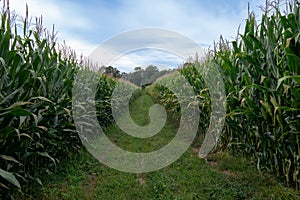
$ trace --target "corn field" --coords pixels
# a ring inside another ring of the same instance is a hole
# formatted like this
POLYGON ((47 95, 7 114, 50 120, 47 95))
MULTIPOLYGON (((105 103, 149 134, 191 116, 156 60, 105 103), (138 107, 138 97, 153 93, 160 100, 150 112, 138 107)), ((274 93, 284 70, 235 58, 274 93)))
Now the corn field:
POLYGON ((289 13, 283 16, 277 7, 271 16, 263 15, 261 21, 258 26, 253 14, 250 15, 246 23, 245 32, 241 35, 241 39, 232 42, 233 49, 230 51, 224 41, 220 41, 220 49, 216 54, 215 58, 224 71, 227 93, 227 112, 228 110, 227 122, 222 141, 223 145, 230 145, 233 150, 241 150, 244 154, 255 157, 258 169, 266 169, 275 172, 279 176, 284 176, 285 180, 287 184, 293 184, 299 189, 300 177, 299 173, 300 167, 300 148, 299 144, 300 136, 300 78, 300 42, 299 38, 300 34, 300 12, 299 5, 295 4, 290 4, 289 13))
MULTIPOLYGON (((289 3, 286 15, 280 9, 278 4, 271 9, 267 8, 260 21, 256 19, 254 13, 249 13, 244 32, 239 34, 235 41, 229 42, 221 38, 219 43, 215 46, 214 50, 208 53, 206 61, 200 63, 196 61, 185 65, 180 71, 193 87, 198 97, 202 122, 198 125, 205 131, 210 112, 210 105, 209 92, 199 70, 209 66, 208 60, 220 66, 226 92, 226 105, 227 113, 225 125, 220 139, 218 148, 227 149, 246 156, 255 159, 258 169, 274 172, 279 177, 285 180, 286 184, 298 188, 300 183, 300 122, 300 15, 299 2, 289 3)), ((156 98, 172 112, 179 116, 179 103, 171 92, 159 85, 154 85, 152 90, 157 94, 156 98)))
MULTIPOLYGON (((14 194, 20 192, 29 194, 35 186, 42 185, 40 177, 44 174, 49 174, 53 172, 57 164, 63 159, 77 152, 82 146, 72 119, 72 86, 75 75, 80 70, 89 70, 85 64, 89 63, 77 58, 75 52, 65 45, 56 44, 55 32, 50 32, 43 28, 42 19, 38 17, 34 26, 30 24, 27 16, 22 25, 22 33, 18 34, 19 29, 8 9, 4 7, 1 15, 0 38, 0 82, 0 187, 0 199, 10 198, 14 194)), ((103 76, 100 80, 96 98, 99 110, 99 119, 105 126, 111 122, 108 98, 112 93, 115 82, 111 79, 103 76)))
MULTIPOLYGON (((203 133, 207 128, 211 111, 211 101, 210 92, 203 78, 203 73, 210 67, 210 63, 217 64, 223 77, 226 93, 226 106, 227 112, 225 124, 217 149, 229 150, 233 153, 241 154, 254 160, 258 169, 272 172, 285 181, 287 185, 299 189, 300 181, 300 64, 300 10, 298 1, 293 1, 288 4, 284 14, 278 5, 273 5, 272 9, 267 9, 259 21, 252 12, 246 21, 244 32, 239 34, 235 40, 230 42, 222 38, 212 51, 208 53, 205 61, 194 61, 178 70, 184 76, 194 89, 200 117, 199 134, 203 133)), ((81 58, 77 58, 75 52, 65 45, 57 45, 55 31, 49 32, 43 27, 41 18, 37 18, 34 26, 30 25, 27 15, 24 20, 21 29, 5 5, 1 13, 0 36, 0 138, 0 199, 12 198, 16 193, 24 193, 29 195, 33 188, 39 185, 43 185, 41 178, 43 174, 51 174, 62 159, 71 156, 82 148, 82 144, 76 130, 72 116, 73 83, 78 73, 91 70, 88 62, 81 58)), ((106 127, 113 123, 112 104, 111 97, 118 81, 103 75, 99 72, 99 81, 95 98, 98 120, 102 127, 106 127)), ((164 106, 174 118, 180 118, 180 103, 174 94, 165 87, 155 84, 148 88, 152 96, 164 106)), ((176 85, 176 80, 169 79, 171 85, 176 85)))

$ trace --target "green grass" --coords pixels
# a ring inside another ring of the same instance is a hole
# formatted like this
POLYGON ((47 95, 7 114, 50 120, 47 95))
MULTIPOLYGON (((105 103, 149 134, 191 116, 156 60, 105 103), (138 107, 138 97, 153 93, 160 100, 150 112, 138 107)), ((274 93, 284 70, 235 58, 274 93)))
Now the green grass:
MULTIPOLYGON (((158 171, 140 174, 126 173, 112 169, 100 163, 87 152, 83 150, 72 158, 64 161, 58 165, 56 173, 48 177, 44 177, 44 187, 30 198, 34 199, 145 199, 290 199, 300 199, 300 194, 291 189, 281 186, 272 176, 265 173, 259 174, 251 163, 245 159, 232 156, 226 153, 211 154, 207 160, 199 159, 195 148, 191 147, 183 155, 180 159, 168 166, 158 171)), ((177 123, 169 119, 166 126, 160 133, 156 135, 156 139, 150 139, 142 144, 139 140, 127 136, 113 125, 107 129, 107 135, 120 146, 128 150, 137 151, 149 151, 154 148, 157 148, 156 143, 161 143, 159 146, 168 142, 173 136, 172 132, 176 131, 177 123)), ((153 103, 150 97, 144 94, 133 102, 130 110, 134 121, 138 124, 142 125, 148 123, 149 119, 147 113, 149 108, 153 103)))
MULTIPOLYGON (((159 133, 152 137, 144 139, 145 138, 135 138, 125 133, 115 125, 110 126, 107 130, 107 135, 111 141, 115 143, 120 147, 128 151, 137 152, 151 152, 157 150, 161 148, 171 141, 177 132, 178 126, 176 122, 169 119, 166 123, 164 127, 159 133)), ((149 95, 142 95, 134 101, 134 102, 130 107, 130 111, 133 121, 138 125, 147 125, 150 121, 148 114, 149 109, 154 103, 152 99, 149 95)))

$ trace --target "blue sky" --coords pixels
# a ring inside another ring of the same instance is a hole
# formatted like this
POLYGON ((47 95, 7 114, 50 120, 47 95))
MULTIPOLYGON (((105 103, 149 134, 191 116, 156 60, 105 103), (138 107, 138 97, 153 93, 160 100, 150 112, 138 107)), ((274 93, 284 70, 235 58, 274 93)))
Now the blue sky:
MULTIPOLYGON (((247 17, 247 7, 248 1, 240 0, 181 0, 109 0, 105 1, 101 0, 16 0, 10 2, 12 10, 16 10, 17 15, 24 15, 27 2, 29 9, 29 15, 33 17, 43 15, 43 21, 45 26, 51 30, 53 23, 58 34, 58 42, 62 43, 63 40, 79 54, 87 56, 100 44, 104 41, 120 33, 140 28, 151 27, 162 28, 172 30, 185 35, 193 40, 205 49, 212 46, 214 41, 218 40, 221 33, 225 39, 231 40, 236 37, 239 25, 243 26, 244 22, 247 17)), ((142 51, 125 55, 118 60, 115 64, 121 71, 131 71, 135 66, 154 64, 160 65, 156 61, 161 59, 161 65, 168 67, 173 67, 183 61, 174 55, 171 55, 164 52, 150 51, 142 51)), ((254 10, 259 16, 259 5, 264 4, 265 0, 250 0, 251 10, 254 10)))

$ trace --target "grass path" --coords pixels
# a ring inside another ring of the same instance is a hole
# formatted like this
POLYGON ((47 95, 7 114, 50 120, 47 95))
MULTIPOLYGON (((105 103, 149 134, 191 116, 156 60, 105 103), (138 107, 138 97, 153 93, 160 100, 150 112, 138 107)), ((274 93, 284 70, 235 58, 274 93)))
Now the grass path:
MULTIPOLYGON (((103 199, 107 200, 114 199, 226 199, 300 199, 300 195, 294 191, 281 186, 269 175, 261 175, 249 162, 244 159, 231 156, 226 153, 215 154, 210 156, 210 163, 198 158, 194 148, 190 147, 188 151, 179 159, 167 167, 157 171, 141 174, 124 173, 110 168, 100 163, 95 159, 86 151, 82 151, 71 160, 66 160, 59 165, 56 173, 44 181, 44 188, 36 195, 36 199, 103 199)), ((110 139, 120 147, 124 149, 136 152, 148 152, 160 148, 169 142, 176 133, 178 123, 169 119, 160 133, 149 139, 137 139, 129 136, 113 125, 107 129, 106 134, 110 139)), ((133 120, 140 125, 144 125, 149 122, 148 109, 153 103, 151 97, 145 94, 135 100, 130 109, 133 120)))

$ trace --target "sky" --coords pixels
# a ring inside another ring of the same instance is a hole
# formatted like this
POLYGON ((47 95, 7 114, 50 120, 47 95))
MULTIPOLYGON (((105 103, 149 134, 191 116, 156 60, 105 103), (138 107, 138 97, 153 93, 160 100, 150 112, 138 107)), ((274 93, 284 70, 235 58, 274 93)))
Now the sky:
MULTIPOLYGON (((214 41, 218 41, 221 34, 225 39, 232 40, 237 36, 238 27, 241 26, 241 31, 248 14, 248 1, 244 0, 171 0, 62 0, 10 0, 10 7, 20 16, 25 16, 26 4, 28 4, 29 15, 34 23, 34 17, 43 16, 43 23, 45 27, 51 30, 53 25, 58 33, 57 38, 58 43, 65 42, 80 55, 89 56, 100 45, 104 42, 122 33, 133 30, 144 28, 156 28, 165 29, 177 32, 193 40, 202 48, 207 49, 213 47, 214 41)), ((123 55, 113 62, 112 65, 122 71, 127 72, 132 71, 135 67, 140 66, 144 67, 152 64, 156 65, 160 68, 173 68, 183 63, 188 58, 182 58, 170 52, 153 49, 142 49, 139 51, 132 51, 123 55)), ((263 5, 266 0, 249 0, 250 7, 259 17, 260 13, 259 5, 263 5)))

